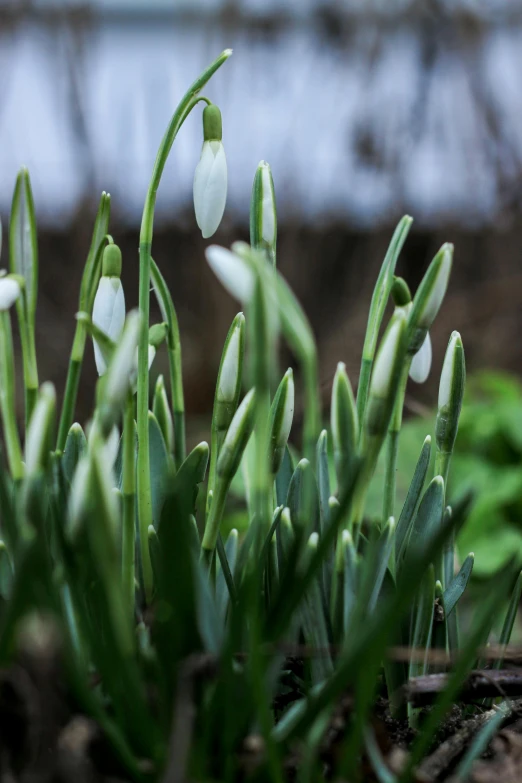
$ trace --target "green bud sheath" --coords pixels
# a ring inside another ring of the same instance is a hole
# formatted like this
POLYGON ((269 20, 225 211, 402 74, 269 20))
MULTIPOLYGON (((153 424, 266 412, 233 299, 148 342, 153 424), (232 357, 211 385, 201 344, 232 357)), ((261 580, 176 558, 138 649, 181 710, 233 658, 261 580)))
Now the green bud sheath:
POLYGON ((204 141, 222 141, 222 119, 220 109, 215 104, 211 104, 206 106, 203 112, 203 129, 204 141))
POLYGON ((251 389, 244 398, 233 418, 224 441, 217 463, 217 471, 218 475, 231 480, 238 468, 244 451, 253 429, 255 416, 255 394, 254 389, 251 389))
POLYGON ((166 339, 168 332, 168 326, 164 321, 163 323, 157 324, 152 325, 149 330, 149 336, 148 341, 154 348, 158 348, 166 339))
POLYGON ((122 269, 122 256, 120 248, 113 243, 106 245, 103 253, 102 270, 102 275, 106 277, 115 277, 120 278, 122 269))
POLYGON ((290 367, 285 374, 278 388, 270 410, 269 427, 269 462, 271 471, 273 475, 277 473, 281 465, 287 444, 293 420, 295 391, 294 390, 293 372, 290 367))
POLYGON ((439 390, 439 396, 438 411, 436 423, 436 442, 438 450, 443 453, 448 454, 452 452, 456 439, 465 386, 465 358, 463 345, 459 332, 453 332, 450 338, 444 361, 439 390))
POLYGON ((402 307, 410 303, 412 299, 409 287, 405 280, 395 275, 391 292, 391 293, 395 306, 402 307))
POLYGON ((339 488, 343 488, 349 480, 350 466, 354 458, 359 435, 358 419, 355 401, 344 363, 340 362, 337 367, 332 389, 331 414, 331 428, 334 451, 334 456, 337 479, 339 488))

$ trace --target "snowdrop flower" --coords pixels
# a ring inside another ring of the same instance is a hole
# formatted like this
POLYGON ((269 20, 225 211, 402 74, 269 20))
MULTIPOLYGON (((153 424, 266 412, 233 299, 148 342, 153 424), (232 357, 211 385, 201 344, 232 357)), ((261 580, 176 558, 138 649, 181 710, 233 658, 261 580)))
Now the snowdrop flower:
POLYGON ((215 233, 222 219, 226 203, 227 189, 227 168, 225 152, 222 142, 222 129, 221 112, 217 106, 213 104, 205 107, 203 114, 203 124, 204 140, 200 160, 195 171, 193 191, 196 220, 204 238, 208 238, 215 233))
MULTIPOLYGON (((103 258, 103 274, 100 280, 94 302, 92 314, 92 321, 100 329, 115 343, 119 340, 125 321, 125 298, 120 278, 121 272, 121 251, 116 245, 111 243, 105 248, 103 258)), ((107 365, 98 343, 94 340, 94 351, 97 370, 100 376, 106 372, 107 365)))
POLYGON ((205 253, 207 260, 215 275, 230 294, 235 298, 242 303, 248 303, 252 297, 255 279, 254 273, 252 269, 245 260, 236 253, 216 245, 212 245, 206 248, 205 253))
POLYGON ((13 276, 4 276, 0 278, 0 312, 8 310, 11 307, 21 294, 21 286, 19 281, 13 276))
POLYGON ((414 382, 420 384, 424 383, 427 379, 431 368, 432 358, 432 343, 428 332, 421 347, 413 357, 410 368, 409 375, 414 382))

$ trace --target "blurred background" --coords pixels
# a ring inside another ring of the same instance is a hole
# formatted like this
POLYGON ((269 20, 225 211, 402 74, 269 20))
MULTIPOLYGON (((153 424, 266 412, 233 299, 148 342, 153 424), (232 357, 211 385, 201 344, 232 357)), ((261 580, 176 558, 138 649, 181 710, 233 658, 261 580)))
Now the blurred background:
MULTIPOLYGON (((522 0, 67 0, 0 0, 0 211, 5 229, 17 169, 26 164, 31 174, 40 234, 39 354, 41 377, 54 381, 61 394, 73 334, 78 288, 100 191, 112 193, 112 233, 124 252, 124 284, 129 307, 137 304, 138 232, 142 205, 158 144, 176 103, 189 84, 222 49, 232 46, 235 55, 210 82, 206 94, 222 108, 229 169, 229 196, 224 221, 214 240, 223 245, 247 236, 251 180, 260 158, 272 165, 279 210, 278 266, 290 281, 309 315, 319 343, 325 409, 336 362, 343 359, 355 384, 372 288, 396 220, 406 211, 416 219, 398 267, 413 289, 442 241, 455 242, 455 271, 447 300, 433 331, 435 371, 428 385, 408 390, 408 409, 422 411, 434 404, 442 357, 452 329, 462 332, 470 371, 486 367, 519 373, 522 366, 522 0)), ((237 307, 210 276, 193 213, 192 180, 201 147, 201 111, 197 109, 179 134, 159 192, 153 254, 170 284, 182 331, 187 408, 193 433, 208 418, 222 343, 237 307)), ((94 385, 94 363, 88 355, 79 415, 88 417, 94 385)), ((502 437, 522 424, 522 401, 502 437)))

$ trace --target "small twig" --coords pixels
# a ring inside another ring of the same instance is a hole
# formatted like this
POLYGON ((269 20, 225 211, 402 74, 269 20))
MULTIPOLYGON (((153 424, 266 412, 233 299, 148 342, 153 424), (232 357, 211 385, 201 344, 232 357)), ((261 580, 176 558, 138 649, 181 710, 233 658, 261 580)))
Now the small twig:
MULTIPOLYGON (((458 699, 463 702, 470 702, 489 697, 522 697, 522 670, 488 670, 472 672, 464 684, 458 699)), ((446 688, 448 682, 449 674, 442 673, 422 676, 410 679, 404 689, 405 699, 415 707, 421 707, 431 704, 436 696, 446 688)))
MULTIPOLYGON (((494 708, 464 722, 457 732, 436 748, 434 752, 423 761, 418 769, 418 773, 430 780, 436 780, 442 777, 443 773, 447 773, 449 769, 454 768, 457 762, 471 745, 474 738, 495 716, 497 709, 494 708)), ((508 723, 513 721, 522 708, 522 699, 514 702, 508 703, 505 716, 499 725, 497 731, 508 723)), ((448 779, 444 774, 444 780, 448 779)))

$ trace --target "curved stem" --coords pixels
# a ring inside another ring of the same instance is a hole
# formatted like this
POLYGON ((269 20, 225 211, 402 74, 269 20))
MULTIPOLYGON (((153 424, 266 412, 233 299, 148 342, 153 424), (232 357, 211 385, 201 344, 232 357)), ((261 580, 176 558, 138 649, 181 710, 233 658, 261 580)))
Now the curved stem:
POLYGON ((203 73, 192 85, 182 99, 173 115, 159 148, 145 201, 141 224, 139 253, 140 261, 139 306, 141 318, 138 352, 137 417, 138 441, 138 466, 137 474, 138 506, 143 585, 147 603, 151 601, 153 576, 148 543, 148 528, 152 521, 149 442, 148 431, 149 375, 148 360, 148 339, 150 300, 150 275, 154 212, 157 192, 168 156, 179 129, 191 111, 201 99, 198 94, 211 77, 230 56, 232 50, 225 50, 203 73))

